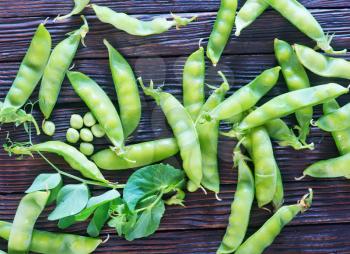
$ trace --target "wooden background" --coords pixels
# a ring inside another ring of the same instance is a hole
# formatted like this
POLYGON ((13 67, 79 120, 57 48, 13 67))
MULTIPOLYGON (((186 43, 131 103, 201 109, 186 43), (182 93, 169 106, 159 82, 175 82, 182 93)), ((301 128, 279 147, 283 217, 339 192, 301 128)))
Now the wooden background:
MULTIPOLYGON (((197 48, 199 39, 204 38, 206 42, 211 30, 219 4, 219 0, 120 0, 116 1, 96 0, 93 2, 111 7, 115 10, 133 14, 143 19, 148 19, 160 15, 167 15, 171 11, 185 16, 198 15, 198 21, 179 31, 172 30, 164 34, 145 38, 131 36, 116 30, 112 26, 100 23, 92 14, 91 10, 85 10, 91 29, 86 40, 87 47, 80 49, 75 61, 75 69, 84 72, 96 80, 115 101, 115 94, 107 60, 107 52, 101 40, 106 38, 127 57, 138 76, 142 75, 146 80, 153 79, 156 84, 166 83, 165 89, 181 99, 182 68, 186 57, 197 48)), ((306 166, 316 161, 337 156, 337 152, 329 134, 313 128, 310 140, 316 143, 315 151, 293 151, 292 149, 275 146, 275 153, 284 179, 287 204, 295 203, 311 186, 316 193, 312 209, 296 218, 291 224, 287 226, 273 244, 265 253, 350 253, 350 181, 341 179, 317 180, 307 178, 296 182, 294 178, 300 176, 306 166)), ((115 235, 112 229, 105 229, 102 235, 104 239, 108 233, 112 236, 109 241, 98 248, 96 253, 215 253, 225 230, 236 183, 236 170, 232 169, 231 153, 234 142, 228 139, 220 138, 220 170, 222 183, 221 202, 217 201, 213 194, 204 195, 201 191, 187 195, 186 208, 178 207, 168 207, 158 232, 149 238, 128 242, 115 235)), ((217 70, 222 70, 229 78, 231 85, 231 93, 254 78, 262 71, 276 65, 273 53, 273 38, 278 38, 309 45, 314 44, 298 31, 273 10, 269 10, 238 38, 232 37, 219 66, 215 69, 208 64, 207 82, 217 86, 221 80, 216 74, 217 70)), ((59 13, 67 13, 72 7, 72 1, 64 0, 0 0, 0 99, 3 100, 15 76, 22 58, 26 50, 37 25, 48 17, 52 19, 59 13)), ((0 154, 0 220, 12 221, 18 203, 24 191, 39 173, 54 171, 40 158, 20 160, 10 157, 1 149, 0 154)), ((340 49, 350 47, 350 1, 302 0, 303 4, 308 7, 327 32, 336 33, 333 45, 340 49)), ((129 142, 133 143, 171 135, 161 112, 152 100, 142 94, 143 100, 143 117, 139 128, 129 142)), ((57 131, 54 139, 64 140, 65 132, 69 125, 69 118, 72 113, 85 113, 87 109, 73 91, 69 84, 65 81, 52 119, 56 123, 57 131)), ((80 17, 74 17, 64 22, 54 24, 50 21, 47 26, 52 35, 54 44, 63 39, 65 34, 81 25, 80 17)), ((270 216, 265 210, 259 210, 254 204, 249 230, 249 235, 259 228, 270 216)), ((0 133, 0 142, 4 143, 7 130, 15 140, 25 140, 23 129, 10 126, 3 126, 0 133)), ((36 228, 59 232, 54 223, 47 221, 48 210, 37 221, 36 228)), ((130 172, 107 172, 106 176, 111 180, 125 182, 130 172)), ((280 79, 279 83, 265 99, 286 91, 285 83, 280 79)), ((78 224, 67 231, 83 235, 87 224, 78 224)), ((313 85, 327 83, 331 79, 323 79, 310 74, 313 85)), ((62 160, 55 157, 49 157, 62 168, 69 170, 62 160)), ((101 148, 108 144, 106 140, 96 140, 96 147, 101 148)), ((178 167, 181 163, 176 157, 167 161, 178 167)), ((42 136, 34 138, 36 143, 47 138, 42 136)), ((41 116, 37 109, 34 114, 41 122, 41 116)), ((1 241, 0 249, 6 249, 6 243, 1 241)), ((348 81, 334 80, 346 86, 348 81)), ((344 95, 342 102, 346 102, 350 97, 344 95)), ((320 115, 320 110, 316 109, 315 119, 320 115)), ((294 118, 287 118, 290 123, 294 123, 294 118)), ((36 100, 37 90, 31 99, 36 100)))

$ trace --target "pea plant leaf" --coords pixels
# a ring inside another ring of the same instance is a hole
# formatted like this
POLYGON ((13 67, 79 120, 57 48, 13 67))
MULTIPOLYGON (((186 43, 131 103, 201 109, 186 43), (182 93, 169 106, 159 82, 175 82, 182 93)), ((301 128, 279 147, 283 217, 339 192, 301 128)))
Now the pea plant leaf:
POLYGON ((185 183, 184 172, 169 165, 161 164, 157 164, 155 165, 147 166, 138 170, 131 175, 127 182, 125 187, 123 191, 123 197, 128 206, 130 210, 135 210, 140 200, 144 198, 152 195, 165 194, 169 192, 183 187, 185 183))
POLYGON ((87 229, 87 233, 92 237, 98 237, 100 233, 101 230, 109 218, 109 214, 110 202, 109 202, 100 206, 96 209, 92 218, 89 224, 87 229))
POLYGON ((88 202, 89 198, 89 190, 86 184, 71 184, 65 186, 59 191, 56 202, 57 204, 56 208, 52 211, 48 218, 50 220, 57 220, 66 217, 78 214, 80 212, 85 208, 88 202))
POLYGON ((58 173, 54 173, 52 174, 41 174, 36 177, 32 184, 25 192, 26 193, 30 193, 43 190, 51 190, 62 184, 62 178, 60 174, 58 173))

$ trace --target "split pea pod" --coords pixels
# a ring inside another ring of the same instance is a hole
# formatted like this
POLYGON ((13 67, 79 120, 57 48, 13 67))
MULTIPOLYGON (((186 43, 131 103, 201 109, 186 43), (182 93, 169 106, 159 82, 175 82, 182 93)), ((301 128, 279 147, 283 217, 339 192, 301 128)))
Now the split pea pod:
POLYGON ((256 109, 243 119, 243 121, 238 125, 238 130, 243 131, 259 126, 263 125, 268 122, 268 121, 286 116, 306 107, 309 107, 324 103, 339 96, 348 92, 350 90, 339 85, 334 83, 329 84, 321 85, 302 89, 286 93, 278 96, 272 99, 256 109))
POLYGON ((105 44, 108 50, 109 56, 109 62, 112 75, 115 87, 117 93, 120 115, 123 127, 124 132, 124 136, 127 137, 136 129, 140 121, 141 117, 141 102, 138 89, 137 83, 132 69, 129 64, 121 54, 106 40, 104 40, 104 44, 105 44))
MULTIPOLYGON (((292 91, 310 87, 310 82, 306 72, 304 68, 298 59, 292 47, 286 42, 281 40, 275 39, 274 44, 275 54, 278 61, 282 69, 282 72, 286 82, 289 90, 292 91)), ((295 113, 299 126, 299 137, 302 143, 305 144, 310 131, 310 123, 312 119, 313 115, 313 108, 309 107, 300 110, 295 113)))
POLYGON ((311 205, 313 196, 312 190, 310 188, 310 193, 306 195, 295 205, 284 206, 279 209, 262 227, 245 241, 237 250, 234 254, 258 254, 262 253, 266 248, 272 244, 275 239, 280 233, 283 228, 289 223, 300 213, 302 213, 309 209, 311 205))
POLYGON ((227 227, 226 232, 221 243, 219 248, 216 253, 219 254, 229 253, 233 253, 240 245, 244 239, 248 226, 249 222, 250 214, 251 209, 254 198, 254 178, 252 173, 250 169, 245 160, 245 156, 241 153, 239 148, 235 148, 234 157, 235 164, 238 168, 238 178, 236 190, 234 197, 234 200, 231 205, 231 213, 229 219, 229 223, 227 227))
POLYGON ((269 204, 273 199, 276 192, 277 180, 277 173, 278 167, 274 157, 272 145, 268 133, 264 127, 259 127, 252 130, 250 134, 251 142, 251 147, 253 163, 254 164, 255 180, 256 197, 258 202, 259 207, 269 204))
POLYGON ((204 84, 205 74, 205 68, 204 49, 205 48, 201 47, 189 56, 185 64, 183 72, 183 103, 185 108, 192 118, 195 121, 205 101, 204 84))
MULTIPOLYGON (((91 253, 103 242, 99 239, 69 234, 57 233, 53 233, 34 229, 32 234, 32 238, 29 250, 36 253, 49 254, 86 254, 91 253)), ((10 222, 0 221, 0 237, 6 240, 8 240, 13 226, 10 222)))
POLYGON ((321 26, 309 11, 301 4, 296 0, 265 0, 269 5, 277 11, 297 28, 306 35, 317 43, 317 46, 327 53, 345 53, 345 50, 340 52, 334 51, 330 44, 332 37, 326 35, 321 26))
MULTIPOLYGON (((217 156, 218 152, 219 124, 220 124, 218 120, 212 120, 212 121, 201 123, 197 121, 196 128, 199 139, 201 149, 202 159, 203 178, 201 183, 205 188, 214 192, 217 194, 220 190, 220 182, 218 166, 218 160, 217 156)), ((210 111, 214 108, 220 103, 221 103, 229 89, 229 85, 223 73, 219 72, 219 75, 221 75, 224 81, 221 86, 214 91, 209 97, 206 102, 203 106, 200 115, 210 111)))
POLYGON ((203 177, 202 164, 202 160, 200 144, 195 125, 191 117, 183 106, 174 96, 153 87, 153 81, 149 87, 144 86, 141 78, 138 79, 146 95, 153 97, 164 113, 177 141, 179 148, 181 157, 183 161, 183 168, 189 179, 187 189, 192 192, 197 190, 200 186, 203 177))
POLYGON ((266 0, 247 0, 243 6, 241 8, 237 14, 235 21, 236 30, 235 34, 236 36, 240 36, 242 30, 244 29, 254 22, 269 6, 270 5, 264 1, 266 0))
POLYGON ((104 129, 107 136, 113 145, 115 147, 111 148, 119 155, 122 155, 124 152, 124 133, 120 118, 117 111, 114 106, 110 99, 100 86, 94 81, 90 78, 84 74, 79 72, 74 72, 68 71, 67 75, 75 91, 79 96, 86 104, 94 116, 98 121, 100 125, 104 129))
POLYGON ((124 31, 132 35, 142 36, 146 36, 163 33, 167 31, 173 27, 179 28, 187 25, 191 22, 197 18, 195 17, 189 18, 183 18, 176 15, 172 14, 173 20, 168 20, 164 18, 156 18, 150 21, 142 21, 128 15, 124 13, 118 13, 107 7, 100 6, 92 3, 92 7, 97 17, 101 22, 110 24, 116 28, 120 30, 124 31))
MULTIPOLYGON (((332 132, 332 135, 336 145, 340 154, 343 155, 350 152, 350 129, 344 129, 346 130, 332 132)), ((325 115, 332 113, 339 109, 340 107, 336 100, 332 100, 323 104, 323 111, 325 115)))
POLYGON ((11 153, 21 155, 31 155, 31 152, 44 152, 53 153, 63 157, 66 162, 74 169, 80 172, 84 176, 90 179, 106 183, 109 183, 103 176, 100 171, 94 163, 87 159, 85 155, 80 152, 74 147, 60 141, 47 141, 47 142, 36 144, 28 147, 24 146, 17 146, 5 148, 5 150, 11 153))
POLYGON ((216 66, 220 59, 220 58, 229 39, 234 25, 235 18, 237 6, 237 0, 221 0, 221 4, 215 21, 214 26, 210 35, 206 53, 208 58, 209 58, 214 66, 216 66))
POLYGON ((42 76, 50 54, 51 48, 51 38, 50 34, 45 27, 44 24, 40 24, 35 33, 24 59, 23 59, 16 77, 6 97, 4 102, 3 109, 8 108, 13 108, 17 110, 23 106, 31 95, 42 76))
POLYGON ((349 124, 350 118, 350 103, 349 103, 344 106, 334 111, 333 112, 323 116, 319 119, 316 121, 315 125, 321 129, 328 132, 341 131, 350 128, 350 122, 349 124))
POLYGON ((80 40, 82 43, 89 29, 87 22, 84 16, 81 16, 85 24, 78 29, 68 34, 70 36, 58 44, 53 50, 49 59, 46 67, 44 71, 39 93, 39 106, 41 111, 44 115, 45 119, 49 118, 53 110, 57 100, 61 87, 63 81, 66 73, 72 62, 78 48, 80 40))
POLYGON ((123 170, 149 165, 161 161, 174 155, 178 153, 179 149, 176 140, 173 138, 165 138, 167 139, 162 139, 151 141, 130 145, 125 147, 125 157, 129 159, 130 161, 125 160, 117 156, 113 151, 109 149, 105 149, 96 153, 91 158, 99 168, 106 170, 123 170))
POLYGON ((58 16, 55 20, 61 20, 66 19, 74 15, 78 14, 83 11, 88 4, 89 4, 90 0, 74 0, 74 7, 71 12, 67 14, 62 16, 58 16))
POLYGON ((273 87, 274 87, 279 77, 280 67, 276 67, 271 69, 266 70, 251 82, 238 90, 225 100, 209 113, 206 117, 210 119, 222 120, 229 119, 246 111, 255 106, 258 101, 273 87))
POLYGON ((25 195, 20 202, 19 206, 18 206, 11 230, 9 235, 8 246, 8 250, 9 254, 24 253, 28 253, 29 251, 32 240, 32 233, 37 219, 44 209, 50 194, 50 192, 37 191, 37 192, 30 193, 25 195))

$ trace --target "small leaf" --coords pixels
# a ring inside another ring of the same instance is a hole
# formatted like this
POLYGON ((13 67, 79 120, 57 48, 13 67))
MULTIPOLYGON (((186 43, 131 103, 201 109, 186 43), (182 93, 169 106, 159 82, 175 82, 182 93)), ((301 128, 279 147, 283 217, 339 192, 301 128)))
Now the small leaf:
POLYGON ((57 198, 58 194, 61 189, 63 185, 63 184, 62 180, 59 185, 58 185, 54 188, 50 190, 50 194, 49 198, 47 202, 48 205, 53 204, 57 198))
POLYGON ((104 204, 103 205, 98 207, 95 211, 93 216, 89 224, 87 229, 87 233, 92 237, 98 237, 100 233, 101 230, 109 218, 109 212, 110 202, 104 204))
POLYGON ((167 200, 165 202, 166 205, 179 205, 184 206, 183 201, 184 203, 185 193, 185 192, 180 189, 177 189, 175 194, 167 200))
POLYGON ((85 208, 88 202, 89 196, 89 192, 88 187, 84 184, 71 184, 63 187, 58 194, 57 199, 57 205, 55 209, 51 213, 48 218, 50 220, 56 220, 77 214, 85 208))
POLYGON ((31 193, 36 191, 45 190, 50 190, 55 188, 61 184, 62 182, 62 178, 60 174, 56 173, 54 174, 41 174, 36 177, 32 184, 25 192, 26 193, 31 193))
POLYGON ((58 228, 63 229, 65 229, 69 227, 75 223, 76 221, 74 217, 75 216, 67 216, 69 217, 61 218, 58 223, 58 228))

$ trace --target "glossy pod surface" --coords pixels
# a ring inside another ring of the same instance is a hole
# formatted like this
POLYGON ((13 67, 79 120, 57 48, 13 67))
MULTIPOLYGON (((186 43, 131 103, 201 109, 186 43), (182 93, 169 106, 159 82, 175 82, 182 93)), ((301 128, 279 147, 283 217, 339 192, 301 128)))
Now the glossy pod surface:
POLYGON ((94 154, 91 159, 95 162, 98 167, 105 170, 124 170, 144 166, 158 162, 170 157, 178 153, 179 149, 176 140, 173 138, 166 138, 168 139, 163 139, 151 141, 130 145, 125 147, 125 157, 131 161, 128 161, 119 157, 110 149, 105 149, 94 154))
POLYGON ((346 129, 350 128, 350 103, 349 103, 344 106, 334 111, 333 112, 323 116, 316 122, 316 126, 325 131, 331 132, 338 131, 346 130, 346 129))

